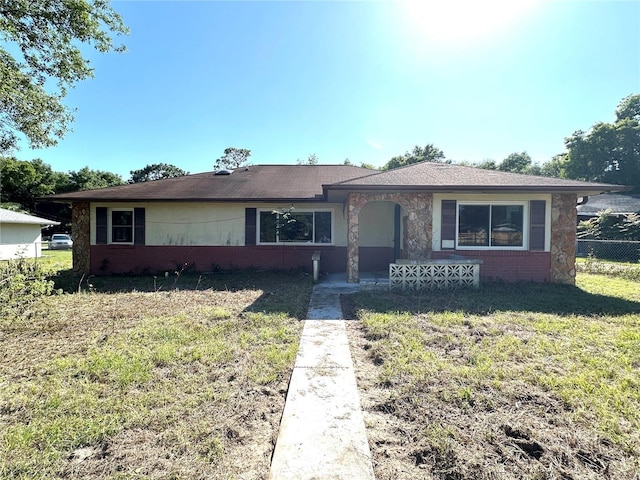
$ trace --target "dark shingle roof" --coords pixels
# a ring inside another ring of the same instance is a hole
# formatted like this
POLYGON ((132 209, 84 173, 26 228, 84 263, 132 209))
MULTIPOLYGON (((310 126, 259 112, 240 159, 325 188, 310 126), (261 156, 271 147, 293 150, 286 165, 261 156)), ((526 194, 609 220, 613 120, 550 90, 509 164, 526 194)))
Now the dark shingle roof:
POLYGON ((163 200, 176 201, 196 201, 200 200, 230 201, 309 200, 322 199, 322 186, 354 178, 368 174, 371 170, 345 165, 258 165, 239 169, 228 175, 215 175, 213 171, 168 179, 144 182, 120 186, 55 195, 47 198, 54 200, 77 201, 159 201, 163 200))
POLYGON ((595 216, 601 211, 611 209, 613 214, 621 215, 640 212, 640 195, 626 195, 606 194, 590 198, 586 204, 577 206, 578 215, 585 216, 595 216))
POLYGON ((219 175, 209 172, 174 178, 85 191, 54 195, 46 198, 57 201, 283 201, 324 200, 324 194, 330 190, 352 191, 363 190, 413 190, 507 192, 514 191, 573 193, 580 195, 593 195, 610 191, 625 191, 627 187, 606 184, 515 174, 449 164, 424 162, 388 171, 380 172, 347 165, 257 165, 237 170, 230 175, 219 175))
POLYGON ((435 191, 527 191, 550 192, 573 192, 583 195, 600 193, 608 191, 626 191, 627 187, 615 185, 511 173, 452 164, 428 162, 423 162, 392 170, 374 173, 364 177, 344 181, 337 185, 331 185, 331 189, 379 188, 384 187, 405 189, 428 188, 435 191))

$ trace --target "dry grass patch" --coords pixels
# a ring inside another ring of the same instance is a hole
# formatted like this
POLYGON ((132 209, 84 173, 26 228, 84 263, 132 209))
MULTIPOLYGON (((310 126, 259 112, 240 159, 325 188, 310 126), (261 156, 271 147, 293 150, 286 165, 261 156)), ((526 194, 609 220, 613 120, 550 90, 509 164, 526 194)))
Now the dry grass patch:
POLYGON ((486 285, 480 291, 432 292, 419 296, 359 293, 343 302, 347 310, 362 320, 362 325, 352 324, 350 332, 377 478, 492 479, 635 479, 640 471, 640 284, 628 280, 582 274, 578 280, 579 288, 550 285, 486 285))
POLYGON ((265 478, 301 330, 299 319, 304 317, 311 287, 307 276, 258 273, 219 275, 214 278, 198 276, 175 279, 132 278, 74 279, 67 289, 82 293, 64 293, 40 299, 24 317, 0 320, 0 448, 0 478, 265 478))

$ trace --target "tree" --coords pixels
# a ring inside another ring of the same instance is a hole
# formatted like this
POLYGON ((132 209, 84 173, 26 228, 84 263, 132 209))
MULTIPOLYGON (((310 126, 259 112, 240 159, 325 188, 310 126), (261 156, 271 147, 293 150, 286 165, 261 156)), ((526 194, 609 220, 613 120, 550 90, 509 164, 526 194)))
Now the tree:
POLYGON ((498 170, 506 172, 519 173, 529 173, 532 167, 532 160, 530 156, 525 152, 518 153, 513 153, 503 160, 498 166, 498 170))
POLYGON ((73 171, 69 172, 69 182, 68 191, 72 192, 77 191, 123 185, 124 181, 120 175, 105 171, 95 170, 85 167, 77 171, 73 171))
POLYGON ((565 177, 573 179, 630 185, 635 187, 636 191, 640 190, 640 95, 630 95, 621 101, 616 111, 616 120, 614 124, 602 122, 597 123, 587 132, 578 130, 564 140, 567 152, 563 166, 565 177))
POLYGON ((372 164, 364 162, 361 162, 360 165, 361 168, 372 170, 376 170, 376 167, 372 164))
POLYGON ((389 170, 416 163, 425 161, 432 162, 451 163, 451 160, 446 160, 443 151, 435 147, 431 144, 428 144, 423 147, 416 145, 411 152, 405 152, 405 154, 401 156, 392 157, 386 164, 381 167, 381 170, 389 170))
POLYGON ((314 153, 315 154, 310 154, 306 160, 305 161, 297 160, 297 164, 300 165, 318 165, 319 160, 316 154, 314 153))
POLYGON ((478 168, 490 170, 498 170, 498 165, 494 160, 490 159, 486 159, 474 165, 478 168))
POLYGON ((188 175, 189 173, 182 169, 170 164, 162 163, 157 164, 151 164, 141 169, 130 171, 131 177, 128 183, 137 183, 162 179, 173 178, 188 175))
POLYGON ((248 158, 251 154, 251 150, 232 147, 224 149, 224 155, 217 159, 214 167, 215 170, 226 169, 234 170, 247 164, 248 158))
POLYGON ((635 95, 630 95, 622 99, 618 106, 616 110, 616 117, 617 121, 621 121, 627 119, 635 120, 640 122, 640 93, 635 95))
POLYGON ((36 211, 37 198, 55 193, 56 187, 62 180, 60 174, 53 171, 50 166, 38 158, 31 161, 22 161, 12 157, 0 157, 0 176, 2 183, 0 190, 0 202, 18 204, 24 209, 32 213, 36 211))
POLYGON ((112 35, 126 34, 128 30, 121 18, 111 7, 107 0, 51 0, 43 1, 3 0, 0 5, 0 86, 0 154, 5 154, 19 147, 19 132, 24 135, 32 148, 53 146, 67 132, 73 119, 72 111, 62 103, 67 91, 80 81, 93 76, 93 70, 82 55, 81 48, 85 45, 90 45, 100 52, 123 51, 125 47, 114 45, 112 35))
POLYGON ((549 162, 542 164, 540 171, 540 175, 550 177, 565 178, 565 166, 567 159, 567 153, 555 155, 549 162))

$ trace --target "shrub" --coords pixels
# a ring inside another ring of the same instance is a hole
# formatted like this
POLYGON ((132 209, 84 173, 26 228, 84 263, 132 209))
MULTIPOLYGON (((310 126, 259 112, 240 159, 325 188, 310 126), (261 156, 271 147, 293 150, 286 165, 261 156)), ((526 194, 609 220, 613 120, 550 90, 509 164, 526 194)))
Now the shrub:
POLYGON ((0 318, 2 323, 12 322, 18 319, 27 317, 30 309, 40 297, 49 295, 53 292, 54 282, 46 277, 51 273, 35 260, 22 258, 0 263, 0 318))

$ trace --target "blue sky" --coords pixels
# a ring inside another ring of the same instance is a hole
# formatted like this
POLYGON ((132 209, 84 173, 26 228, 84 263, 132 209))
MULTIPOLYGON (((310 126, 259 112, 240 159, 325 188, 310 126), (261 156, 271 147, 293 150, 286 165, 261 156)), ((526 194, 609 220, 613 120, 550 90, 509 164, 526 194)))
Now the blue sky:
POLYGON ((129 51, 121 55, 88 52, 96 77, 79 85, 67 96, 67 103, 77 109, 73 131, 53 149, 32 150, 25 146, 16 155, 22 159, 41 158, 59 172, 85 167, 114 172, 128 179, 130 170, 161 162, 170 163, 194 173, 208 171, 227 146, 252 149, 251 163, 293 164, 315 153, 321 163, 364 162, 379 166, 416 145, 434 144, 454 161, 502 160, 512 152, 527 151, 538 164, 565 150, 564 138, 599 121, 613 121, 615 108, 624 96, 640 92, 640 1, 476 1, 443 2, 429 8, 427 2, 356 1, 225 2, 113 1, 132 33, 123 39, 129 51))

